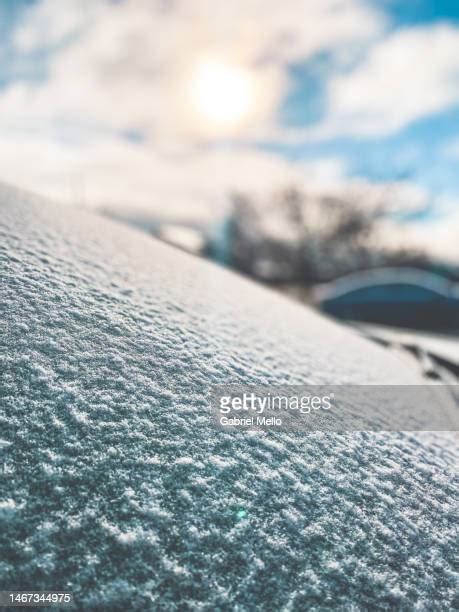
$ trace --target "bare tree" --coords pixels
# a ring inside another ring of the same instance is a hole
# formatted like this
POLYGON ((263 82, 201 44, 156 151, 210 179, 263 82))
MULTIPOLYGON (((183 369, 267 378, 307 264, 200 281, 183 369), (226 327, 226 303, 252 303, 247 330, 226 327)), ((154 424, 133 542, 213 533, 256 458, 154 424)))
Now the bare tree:
POLYGON ((387 251, 378 239, 378 224, 390 207, 390 201, 383 198, 369 206, 365 200, 365 193, 339 196, 307 194, 290 187, 264 201, 255 199, 243 194, 236 194, 232 197, 233 207, 230 223, 229 250, 230 264, 245 273, 270 282, 296 282, 307 284, 328 280, 352 271, 391 263, 401 265, 420 260, 421 254, 408 251, 387 251))

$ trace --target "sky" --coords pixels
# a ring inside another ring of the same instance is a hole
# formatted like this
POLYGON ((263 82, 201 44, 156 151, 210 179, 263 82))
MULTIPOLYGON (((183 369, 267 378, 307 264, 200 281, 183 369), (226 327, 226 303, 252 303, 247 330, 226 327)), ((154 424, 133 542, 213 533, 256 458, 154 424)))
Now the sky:
POLYGON ((0 179, 65 202, 97 207, 110 205, 154 210, 164 215, 203 218, 221 213, 228 193, 239 190, 260 197, 291 185, 310 191, 363 190, 370 197, 389 193, 402 203, 399 218, 409 239, 432 242, 439 253, 459 257, 459 2, 450 0, 173 0, 0 0, 0 179))

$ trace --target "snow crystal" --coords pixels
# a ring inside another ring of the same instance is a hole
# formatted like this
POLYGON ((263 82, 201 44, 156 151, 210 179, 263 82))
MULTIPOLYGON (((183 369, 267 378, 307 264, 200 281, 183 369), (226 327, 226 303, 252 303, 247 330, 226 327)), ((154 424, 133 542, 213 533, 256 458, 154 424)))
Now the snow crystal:
POLYGON ((217 455, 213 455, 215 456, 210 456, 209 461, 215 466, 222 469, 236 465, 235 461, 231 459, 226 459, 217 455))
POLYGON ((4 513, 13 512, 16 510, 17 506, 13 499, 8 499, 4 500, 0 500, 0 513, 4 513))
POLYGON ((129 532, 116 534, 119 541, 125 544, 128 544, 133 542, 137 540, 138 536, 138 535, 135 531, 131 531, 129 532))
POLYGON ((173 462, 177 465, 190 465, 193 463, 193 459, 192 457, 184 456, 183 457, 179 457, 173 462))
POLYGON ((458 456, 456 439, 447 434, 373 433, 336 434, 271 432, 267 434, 217 431, 207 415, 210 384, 234 383, 271 384, 385 384, 423 384, 418 373, 396 356, 316 314, 213 265, 188 256, 135 231, 84 212, 61 208, 0 186, 2 299, 7 308, 3 320, 2 403, 0 407, 2 462, 15 468, 14 477, 4 479, 0 537, 1 588, 71 589, 79 609, 242 609, 452 609, 455 587, 453 563, 457 522, 453 463, 458 456))

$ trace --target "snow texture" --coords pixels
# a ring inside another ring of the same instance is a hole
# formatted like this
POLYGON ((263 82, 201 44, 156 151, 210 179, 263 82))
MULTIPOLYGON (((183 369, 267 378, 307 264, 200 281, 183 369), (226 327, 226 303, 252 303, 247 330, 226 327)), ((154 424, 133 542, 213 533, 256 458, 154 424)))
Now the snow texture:
POLYGON ((221 432, 212 425, 207 411, 210 383, 243 382, 261 384, 420 383, 419 375, 394 355, 314 313, 215 266, 179 252, 136 231, 85 213, 57 206, 1 186, 2 346, 2 391, 0 424, 2 484, 0 504, 0 589, 65 589, 73 592, 79 608, 117 610, 224 610, 389 609, 450 610, 456 605, 453 563, 456 531, 454 461, 458 454, 455 439, 449 434, 370 433, 328 434, 221 432))

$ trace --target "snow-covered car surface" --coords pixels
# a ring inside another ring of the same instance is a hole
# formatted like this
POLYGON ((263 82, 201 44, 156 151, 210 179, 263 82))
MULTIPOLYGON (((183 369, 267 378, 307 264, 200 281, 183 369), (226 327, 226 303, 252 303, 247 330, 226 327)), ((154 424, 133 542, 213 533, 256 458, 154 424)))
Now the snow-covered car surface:
POLYGON ((455 580, 453 565, 456 532, 454 466, 458 446, 451 434, 401 433, 270 433, 222 432, 213 427, 208 415, 208 390, 212 383, 307 384, 373 383, 420 384, 420 374, 389 352, 314 313, 215 266, 182 253, 121 225, 1 187, 2 342, 1 459, 3 485, 0 506, 0 589, 63 589, 73 592, 79 608, 121 610, 207 610, 395 609, 448 610, 454 606, 455 580))

